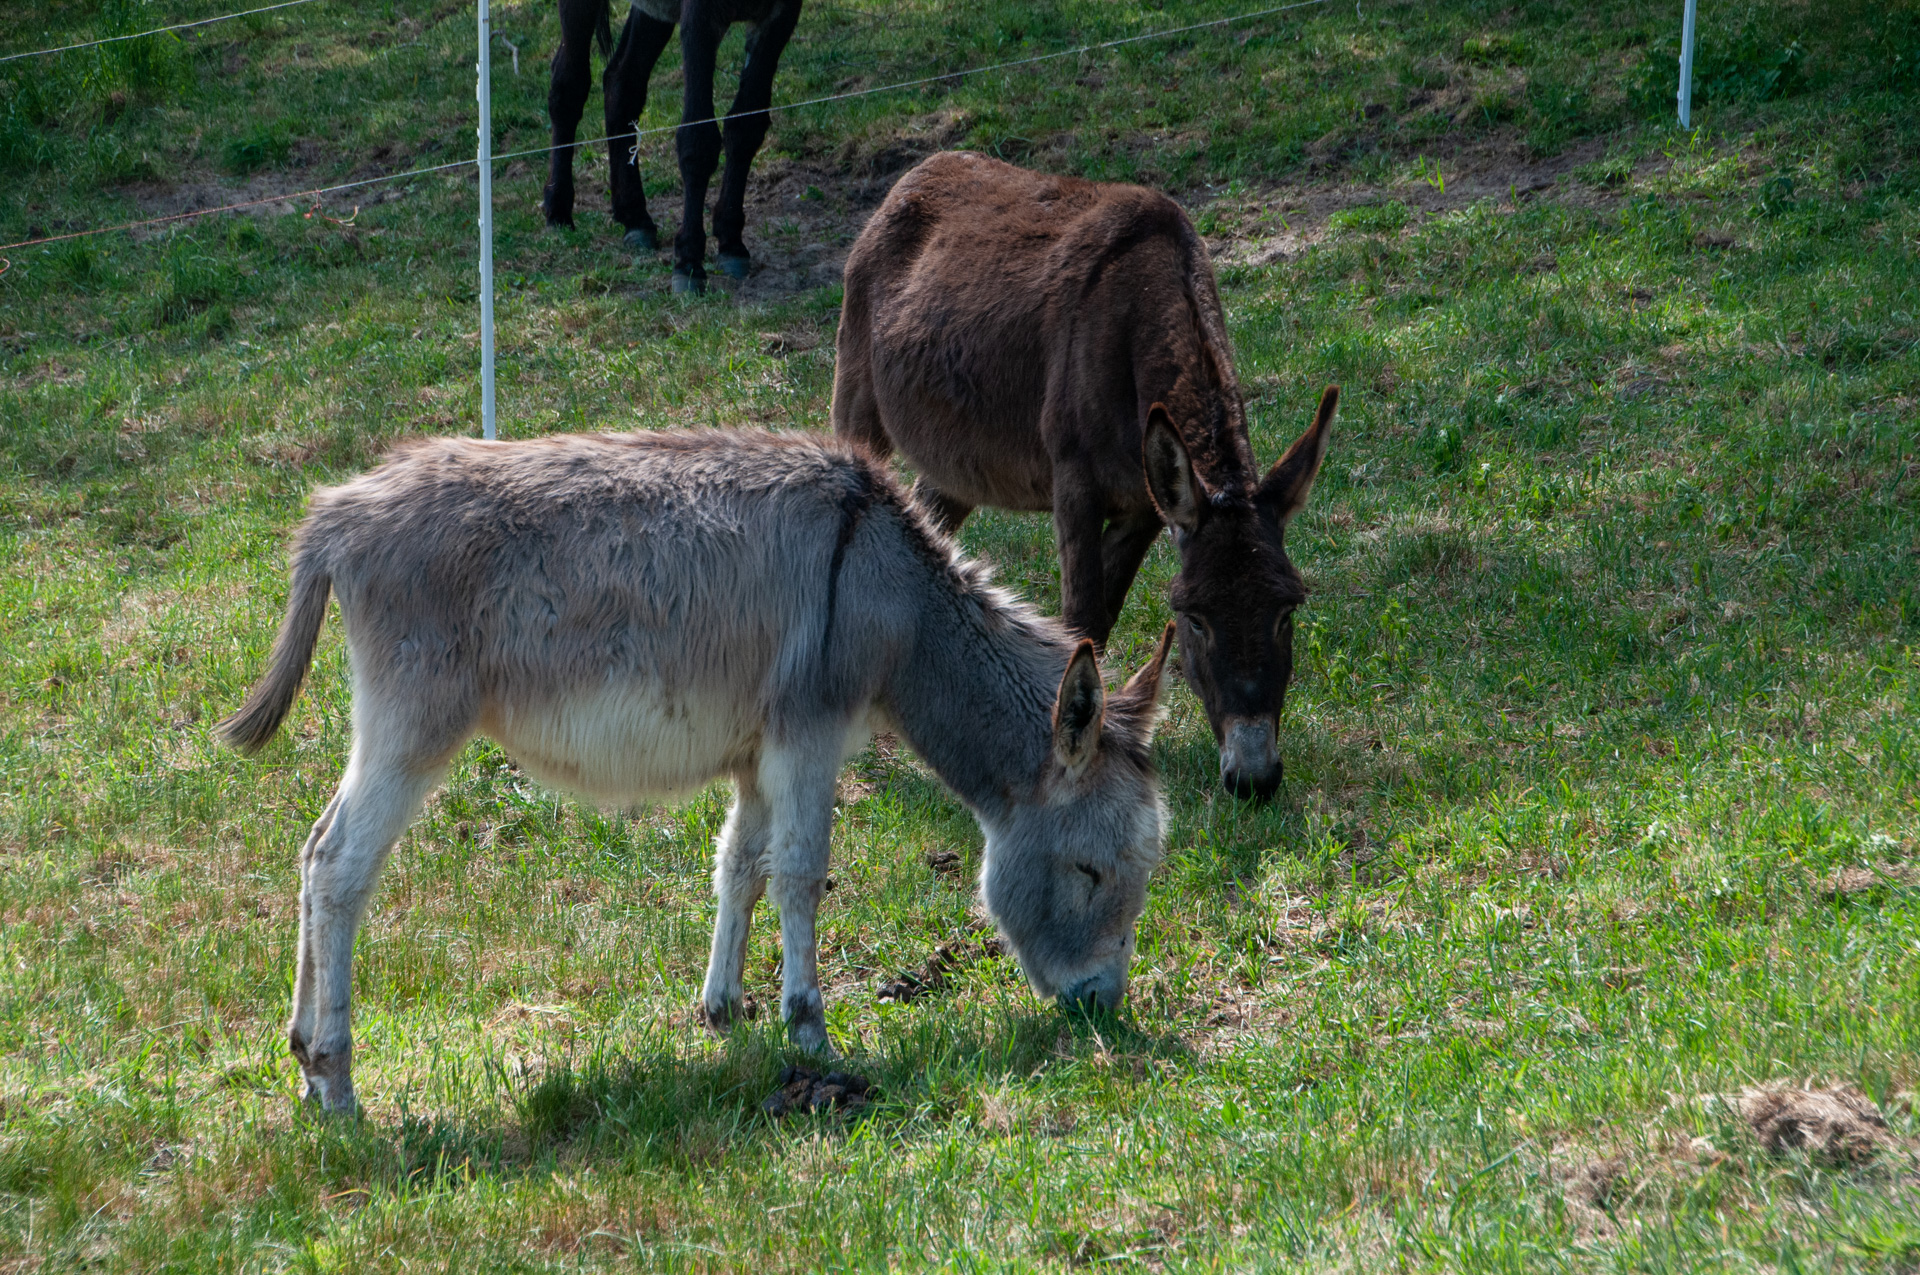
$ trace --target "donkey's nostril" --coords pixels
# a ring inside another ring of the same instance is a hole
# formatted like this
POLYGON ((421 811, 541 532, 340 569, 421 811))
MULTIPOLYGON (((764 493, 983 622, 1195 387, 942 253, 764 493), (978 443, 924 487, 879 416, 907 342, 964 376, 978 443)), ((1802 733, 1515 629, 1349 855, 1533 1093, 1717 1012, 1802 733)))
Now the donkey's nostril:
POLYGON ((1272 794, 1279 785, 1281 774, 1281 763, 1276 745, 1275 724, 1271 719, 1229 718, 1224 724, 1220 757, 1221 784, 1238 797, 1264 799, 1272 794))
POLYGON ((1124 984, 1118 984, 1110 978, 1097 975, 1086 979, 1059 993, 1057 999, 1061 1009, 1091 1012, 1116 1009, 1124 992, 1124 984))
POLYGON ((1223 769, 1221 775, 1222 786, 1239 799, 1263 801, 1269 799, 1278 788, 1282 774, 1282 768, 1277 760, 1270 769, 1262 773, 1255 773, 1238 769, 1223 769))

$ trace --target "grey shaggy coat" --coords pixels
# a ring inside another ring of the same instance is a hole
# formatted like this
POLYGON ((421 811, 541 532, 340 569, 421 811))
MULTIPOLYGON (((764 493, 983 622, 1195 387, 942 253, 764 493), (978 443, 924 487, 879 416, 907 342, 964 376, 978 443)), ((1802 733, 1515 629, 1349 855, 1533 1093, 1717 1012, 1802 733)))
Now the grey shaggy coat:
POLYGON ((442 439, 405 446, 369 474, 315 494, 292 553, 292 595, 267 676, 220 733, 243 751, 263 747, 292 707, 333 593, 347 630, 354 687, 354 743, 344 778, 302 850, 301 923, 290 1040, 315 1101, 351 1108, 350 948, 382 863, 457 750, 476 732, 496 738, 527 770, 555 785, 613 803, 696 789, 720 774, 733 777, 737 795, 716 849, 718 913, 702 1001, 709 1022, 722 1027, 739 1011, 750 911, 769 885, 782 917, 782 1013, 797 1044, 828 1047, 816 966, 815 915, 826 875, 837 771, 879 723, 891 724, 972 809, 987 835, 981 891, 1038 993, 1113 1004, 1122 997, 1147 880, 1161 853, 1161 806, 1147 753, 1167 647, 1121 692, 1106 698, 1091 646, 1007 598, 921 518, 879 464, 811 438, 750 432, 560 436, 515 444, 442 439))

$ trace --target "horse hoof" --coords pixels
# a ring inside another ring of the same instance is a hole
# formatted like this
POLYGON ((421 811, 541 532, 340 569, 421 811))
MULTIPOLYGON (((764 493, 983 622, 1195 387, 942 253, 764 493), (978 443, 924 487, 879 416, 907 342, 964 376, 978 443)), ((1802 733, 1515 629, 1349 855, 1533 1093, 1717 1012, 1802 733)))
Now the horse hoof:
POLYGON ((750 256, 718 255, 716 261, 716 266, 723 273, 736 280, 743 280, 748 277, 751 267, 751 260, 750 256))
POLYGON ((699 278, 685 272, 677 270, 673 272, 671 288, 674 295, 696 295, 703 294, 707 288, 705 278, 699 278))
POLYGON ((628 249, 637 254, 652 254, 658 251, 658 240, 655 231, 647 228, 631 228, 626 231, 623 237, 623 242, 628 249))

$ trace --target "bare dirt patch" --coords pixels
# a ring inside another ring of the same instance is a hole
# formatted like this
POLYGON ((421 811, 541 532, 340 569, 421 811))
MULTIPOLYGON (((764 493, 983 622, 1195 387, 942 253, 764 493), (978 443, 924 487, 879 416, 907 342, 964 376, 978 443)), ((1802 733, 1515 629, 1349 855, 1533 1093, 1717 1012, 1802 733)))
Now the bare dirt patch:
POLYGON ((1857 898, 1888 887, 1912 885, 1920 874, 1912 864, 1892 864, 1890 865, 1850 866, 1837 869, 1819 882, 1818 891, 1823 898, 1837 902, 1857 898))
POLYGON ((1551 157, 1532 156, 1517 137, 1495 136, 1449 147, 1427 148, 1426 154, 1444 181, 1412 180, 1376 184, 1315 175, 1313 165, 1297 177, 1229 195, 1210 187, 1177 196, 1194 214, 1206 209, 1211 232, 1205 237, 1216 265, 1264 265, 1291 259, 1329 237, 1332 217, 1347 210, 1395 201, 1406 208, 1412 220, 1461 209, 1489 199, 1508 209, 1537 198, 1578 206, 1613 206, 1623 196, 1571 180, 1574 169, 1602 157, 1606 143, 1593 139, 1551 157))
MULTIPOLYGON (((1393 199, 1418 218, 1492 199, 1509 206, 1539 197, 1574 204, 1616 204, 1624 194, 1570 180, 1573 169, 1602 157, 1606 143, 1592 139, 1554 157, 1532 156, 1517 134, 1498 134, 1453 144, 1428 144, 1422 149, 1445 180, 1368 183, 1341 177, 1356 142, 1343 136, 1324 138, 1297 176, 1228 194, 1209 186, 1174 194, 1194 214, 1207 209, 1208 247, 1218 265, 1265 265, 1290 259, 1327 238, 1329 221, 1339 212, 1393 199)), ((950 112, 935 112, 847 142, 832 156, 768 158, 756 165, 746 199, 748 245, 753 257, 752 274, 739 282, 713 271, 709 284, 746 303, 773 300, 838 283, 851 245, 899 176, 919 160, 953 144, 967 129, 967 120, 950 112)), ((274 198, 321 182, 297 168, 232 180, 207 171, 179 181, 139 184, 122 189, 147 216, 160 217, 248 202, 249 216, 280 216, 320 209, 333 216, 403 198, 413 187, 408 183, 381 184, 314 199, 274 198)), ((606 190, 591 156, 585 156, 577 192, 584 226, 606 208, 606 190)), ((660 222, 663 263, 670 254, 678 191, 651 191, 649 202, 660 222)), ((502 199, 512 200, 522 186, 536 192, 542 174, 517 162, 502 173, 498 185, 502 199)), ((770 333, 769 353, 800 352, 811 344, 770 333)), ((643 288, 664 291, 670 284, 664 272, 643 288)), ((352 177, 377 177, 385 166, 374 163, 352 177)), ((1043 147, 1030 158, 1043 166, 1051 152, 1043 147)))
POLYGON ((1816 1089, 1775 1082, 1742 1090, 1737 1101, 1738 1110, 1764 1148, 1775 1155, 1799 1150, 1836 1164, 1862 1164, 1893 1143, 1887 1122, 1871 1099, 1854 1085, 1836 1084, 1816 1089))
MULTIPOLYGON (((1572 180, 1572 171, 1603 156, 1606 142, 1592 139, 1553 157, 1533 156, 1517 134, 1499 134, 1454 144, 1427 144, 1422 151, 1444 175, 1444 184, 1416 181, 1369 183, 1343 178, 1343 145, 1335 145, 1291 178, 1227 194, 1211 186, 1174 194, 1193 214, 1208 209, 1208 247, 1218 265, 1263 265, 1290 259, 1328 237, 1328 221, 1338 212, 1394 199, 1418 218, 1466 207, 1489 198, 1509 207, 1540 197, 1574 205, 1616 205, 1625 194, 1572 180)), ((829 158, 769 158, 756 166, 746 200, 748 245, 753 257, 753 273, 740 282, 712 272, 709 284, 746 303, 771 300, 835 284, 841 278, 848 250, 899 176, 918 161, 946 147, 965 132, 965 122, 945 112, 905 121, 891 130, 851 139, 829 158)), ((661 190, 649 197, 661 225, 661 262, 670 254, 676 191, 661 190)), ((605 189, 584 174, 578 193, 583 211, 604 208, 605 189)), ((808 348, 768 333, 769 354, 808 348)), ((1042 146, 1027 161, 1042 168, 1055 152, 1042 146)), ((664 274, 651 286, 664 291, 669 284, 664 274)))

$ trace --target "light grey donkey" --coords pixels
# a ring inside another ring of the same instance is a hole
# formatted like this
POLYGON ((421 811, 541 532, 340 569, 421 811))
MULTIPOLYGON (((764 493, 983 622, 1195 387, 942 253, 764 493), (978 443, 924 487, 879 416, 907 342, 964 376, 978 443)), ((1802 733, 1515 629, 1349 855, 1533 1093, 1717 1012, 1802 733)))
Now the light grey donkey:
POLYGON ((1123 998, 1148 879, 1162 855, 1162 808, 1148 752, 1171 628, 1152 662, 1109 698, 1091 647, 1000 591, 908 502, 880 463, 811 437, 721 431, 560 436, 508 444, 444 438, 403 446, 371 473, 315 494, 291 555, 291 596, 266 677, 218 733, 244 752, 263 747, 289 712, 309 665, 331 591, 338 597, 351 655, 354 737, 346 772, 302 850, 297 966, 289 1036, 312 1102, 352 1110, 350 1000, 352 941, 388 852, 466 739, 484 731, 544 781, 610 803, 687 791, 727 774, 737 791, 716 847, 717 916, 702 998, 707 1022, 722 1029, 740 1012, 751 911, 768 886, 781 914, 783 1016, 796 1045, 829 1049, 817 972, 815 919, 827 872, 837 772, 876 728, 890 724, 970 807, 986 833, 981 893, 1037 994, 1113 1007, 1123 998))

